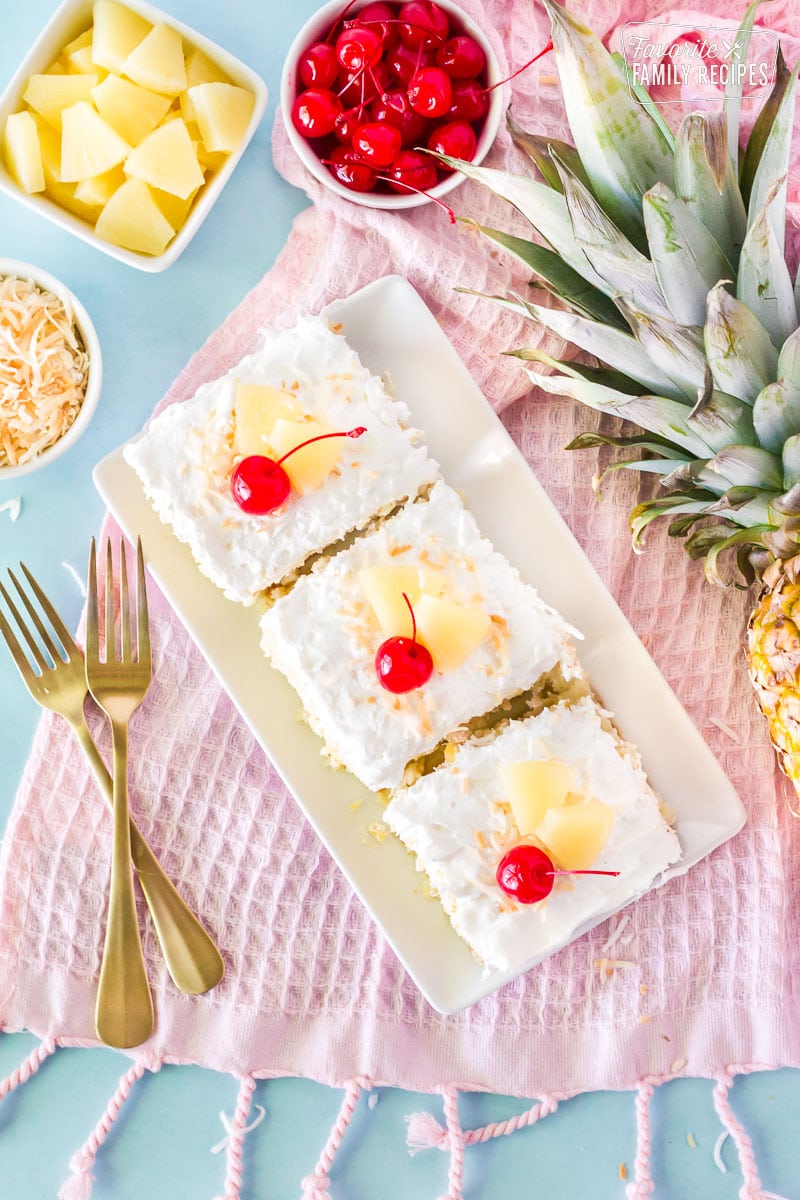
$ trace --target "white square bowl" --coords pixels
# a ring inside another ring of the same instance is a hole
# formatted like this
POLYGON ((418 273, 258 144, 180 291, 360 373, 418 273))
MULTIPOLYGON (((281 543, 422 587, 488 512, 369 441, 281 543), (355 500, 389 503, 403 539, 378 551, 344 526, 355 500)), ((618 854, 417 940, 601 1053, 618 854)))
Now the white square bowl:
MULTIPOLYGON (((119 0, 124 6, 154 24, 163 23, 177 30, 185 41, 201 50, 229 76, 233 83, 252 92, 255 98, 253 113, 240 147, 230 155, 224 167, 215 173, 204 186, 186 221, 162 255, 152 256, 116 246, 97 237, 92 226, 42 194, 26 194, 18 185, 0 158, 0 189, 62 228, 115 259, 141 270, 152 273, 163 271, 177 260, 197 232, 232 173, 261 121, 267 102, 267 85, 253 70, 216 44, 161 10, 142 0, 119 0)), ((64 0, 33 45, 0 97, 0 135, 8 117, 22 107, 22 95, 30 76, 44 71, 67 44, 91 24, 94 0, 64 0)))

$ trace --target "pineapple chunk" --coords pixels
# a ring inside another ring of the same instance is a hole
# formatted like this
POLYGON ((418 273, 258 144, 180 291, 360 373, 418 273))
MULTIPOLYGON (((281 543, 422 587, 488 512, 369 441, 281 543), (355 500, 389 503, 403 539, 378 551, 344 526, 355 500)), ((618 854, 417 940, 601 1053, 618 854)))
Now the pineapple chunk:
POLYGON ((558 808, 550 808, 536 831, 536 836, 542 841, 562 870, 583 870, 591 867, 605 846, 614 823, 614 811, 609 805, 597 800, 588 800, 582 803, 558 808))
POLYGON ((209 152, 231 152, 237 150, 243 141, 253 112, 255 98, 250 91, 227 83, 210 82, 197 85, 188 89, 187 96, 195 115, 205 147, 209 152))
POLYGON ((192 47, 187 50, 185 62, 187 82, 187 88, 210 82, 230 82, 224 71, 201 50, 197 47, 192 47))
POLYGON ((6 122, 2 146, 3 158, 10 172, 21 189, 28 194, 44 191, 45 181, 39 135, 35 119, 30 112, 19 112, 9 116, 6 122))
POLYGON ((175 97, 187 88, 182 39, 178 31, 162 23, 153 27, 150 31, 121 64, 120 73, 146 89, 175 97))
POLYGON ((544 818, 549 809, 564 806, 574 782, 575 771, 572 767, 562 762, 541 760, 532 761, 509 762, 501 765, 500 776, 506 798, 510 803, 516 826, 522 836, 532 835, 544 818))
POLYGON ((138 178, 153 186, 183 199, 185 199, 204 183, 204 176, 198 162, 196 152, 183 120, 179 117, 156 128, 130 153, 125 165, 126 175, 138 178))
POLYGON ((465 606, 445 598, 422 594, 415 610, 419 639, 431 653, 436 669, 441 672, 456 670, 468 658, 481 643, 489 632, 491 624, 489 616, 482 610, 465 606))
POLYGON ((56 129, 60 131, 62 127, 62 112, 81 102, 88 104, 91 100, 93 88, 100 82, 96 74, 84 75, 44 74, 30 76, 22 100, 56 129))
POLYGON ((222 168, 228 160, 229 156, 226 152, 212 152, 207 150, 201 139, 194 142, 198 160, 202 168, 212 172, 222 168))
POLYGON ((147 254, 156 255, 162 254, 175 232, 159 208, 147 184, 138 179, 129 179, 115 192, 101 212, 97 222, 95 231, 98 237, 125 248, 147 254))
POLYGON ((259 454, 269 455, 272 447, 269 435, 277 419, 295 420, 300 414, 296 398, 289 392, 271 386, 237 383, 234 390, 235 425, 233 446, 235 454, 246 456, 259 454))
POLYGON ((159 208, 175 230, 180 229, 185 222, 193 204, 197 191, 193 192, 186 198, 182 199, 160 189, 151 187, 151 191, 159 208))
POLYGON ((122 63, 151 30, 152 26, 147 20, 126 7, 111 0, 96 0, 93 11, 92 63, 113 72, 119 72, 122 63))
POLYGON ((45 184, 44 195, 64 209, 93 225, 96 220, 100 210, 81 203, 76 197, 76 185, 69 183, 62 183, 60 177, 61 151, 61 138, 57 131, 38 114, 35 119, 39 136, 45 184))
POLYGON ((136 146, 161 122, 170 106, 170 99, 113 75, 108 75, 105 80, 92 90, 92 98, 98 111, 105 121, 132 146, 136 146))
POLYGON ((358 580, 383 632, 388 636, 401 636, 411 638, 413 631, 411 615, 403 597, 404 592, 412 605, 416 605, 420 595, 419 573, 415 567, 391 564, 364 568, 358 572, 358 580))
MULTIPOLYGON (((335 467, 341 456, 344 439, 332 438, 308 446, 287 458, 283 465, 294 488, 302 495, 314 490, 320 486, 335 467)), ((283 456, 306 440, 331 432, 329 428, 314 421, 289 421, 280 417, 275 423, 270 434, 270 445, 278 456, 283 456)))
POLYGON ((92 30, 88 29, 68 44, 61 53, 68 63, 68 69, 71 73, 84 74, 93 74, 94 67, 92 56, 92 30))
POLYGON ((75 189, 75 198, 80 202, 92 207, 101 208, 106 204, 113 194, 125 181, 124 171, 120 165, 98 176, 87 178, 79 182, 75 189))
POLYGON ((61 182, 76 182, 103 174, 125 160, 130 148, 114 129, 103 120, 92 106, 85 102, 80 102, 64 110, 62 115, 61 182))

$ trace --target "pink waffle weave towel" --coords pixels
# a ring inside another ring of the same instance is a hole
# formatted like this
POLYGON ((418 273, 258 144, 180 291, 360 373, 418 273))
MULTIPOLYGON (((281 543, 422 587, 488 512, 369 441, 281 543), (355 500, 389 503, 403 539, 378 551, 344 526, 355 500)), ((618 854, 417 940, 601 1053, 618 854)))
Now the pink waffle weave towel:
MULTIPOLYGON (((234 1074, 243 1080, 229 1150, 229 1196, 239 1195, 241 1147, 255 1077, 299 1075, 346 1088, 341 1112, 305 1194, 309 1200, 325 1200, 330 1164, 362 1087, 373 1082, 444 1094, 446 1128, 423 1116, 411 1126, 412 1143, 450 1147, 450 1194, 459 1198, 463 1145, 535 1122, 569 1093, 606 1088, 636 1088, 641 1150, 631 1197, 649 1194, 647 1102, 656 1083, 682 1072, 718 1079, 714 1102, 740 1150, 748 1197, 761 1195, 748 1140, 726 1103, 733 1073, 765 1066, 800 1065, 800 1026, 781 1015, 795 1012, 800 976, 799 854, 783 801, 785 790, 749 689, 740 647, 748 597, 707 587, 700 569, 658 529, 651 532, 646 556, 632 556, 625 518, 637 484, 617 476, 601 506, 592 494, 593 459, 561 449, 593 419, 568 401, 531 398, 523 373, 499 352, 535 340, 534 328, 478 299, 453 293, 454 284, 495 294, 525 287, 526 277, 431 205, 402 216, 365 210, 332 197, 302 172, 277 121, 274 160, 288 180, 306 189, 316 206, 301 214, 276 265, 187 366, 162 403, 179 402, 241 358, 264 326, 282 326, 388 272, 403 273, 423 295, 743 797, 750 817, 746 830, 699 865, 497 993, 456 1016, 444 1018, 428 1008, 317 840, 174 614, 151 586, 156 665, 154 685, 132 728, 133 804, 142 828, 172 878, 220 942, 228 966, 223 984, 207 997, 188 999, 172 986, 146 921, 145 949, 159 1020, 91 1137, 75 1157, 64 1200, 89 1194, 93 1158, 137 1077, 164 1062, 195 1063, 234 1074), (538 1105, 510 1123, 466 1133, 459 1127, 455 1087, 541 1098, 538 1105), (605 957, 625 961, 612 975, 596 966, 605 957)), ((109 871, 110 816, 65 725, 48 714, 41 722, 4 841, 0 863, 0 1021, 6 1030, 32 1029, 43 1044, 0 1087, 0 1097, 35 1071, 57 1044, 95 1045, 92 1016, 109 871)), ((464 3, 492 34, 500 59, 520 66, 548 40, 546 18, 527 0, 464 3)), ((556 135, 565 133, 554 63, 547 57, 514 82, 514 112, 520 124, 556 135)), ((609 40, 620 21, 654 16, 652 0, 584 0, 580 15, 609 40)), ((457 209, 486 224, 509 228, 512 212, 469 183, 453 196, 457 209)), ((800 54, 800 19, 791 0, 776 0, 767 13, 791 64, 800 54)), ((488 161, 518 169, 521 162, 503 131, 488 161)), ((718 0, 701 14, 669 12, 668 19, 709 24, 711 9, 728 16, 730 6, 718 0)))

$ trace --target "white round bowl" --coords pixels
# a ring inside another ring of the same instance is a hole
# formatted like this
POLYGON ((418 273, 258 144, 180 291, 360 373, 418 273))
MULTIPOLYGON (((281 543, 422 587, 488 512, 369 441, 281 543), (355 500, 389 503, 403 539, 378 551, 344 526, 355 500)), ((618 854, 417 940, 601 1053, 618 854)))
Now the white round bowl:
POLYGON ((94 326, 85 308, 77 298, 64 284, 48 273, 34 265, 13 259, 0 257, 0 277, 14 276, 30 280, 40 287, 53 293, 72 311, 74 322, 82 338, 89 360, 89 370, 85 395, 80 410, 72 424, 62 437, 30 461, 17 466, 0 466, 0 483, 31 473, 56 460, 77 442, 88 426, 96 409, 100 394, 102 377, 102 358, 99 340, 94 326))
MULTIPOLYGON (((297 94, 297 64, 301 53, 313 42, 323 40, 334 20, 342 13, 342 0, 329 0, 298 32, 288 51, 281 78, 280 101, 284 124, 291 144, 304 166, 327 189, 352 202, 366 207, 393 211, 411 209, 430 202, 430 197, 442 198, 465 180, 464 174, 455 172, 431 189, 428 196, 413 194, 361 193, 352 191, 339 183, 321 162, 311 143, 300 135, 294 126, 291 117, 293 105, 297 94)), ((465 32, 479 43, 486 56, 487 82, 489 86, 501 80, 500 68, 492 48, 484 33, 461 8, 450 0, 435 0, 439 7, 456 19, 465 32)), ((472 161, 477 165, 484 159, 496 137, 504 111, 504 87, 499 87, 490 93, 490 104, 472 161)), ((371 0, 357 0, 352 9, 348 10, 349 19, 371 0)))

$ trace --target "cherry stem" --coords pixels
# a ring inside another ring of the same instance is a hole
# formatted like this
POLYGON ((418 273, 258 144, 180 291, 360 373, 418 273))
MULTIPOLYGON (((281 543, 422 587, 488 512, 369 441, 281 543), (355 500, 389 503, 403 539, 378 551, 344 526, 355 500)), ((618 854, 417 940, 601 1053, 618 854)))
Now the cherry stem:
POLYGON ((554 869, 544 873, 549 876, 556 876, 591 875, 617 877, 622 873, 618 871, 592 870, 558 870, 554 869))
MULTIPOLYGON (((433 39, 440 44, 444 43, 445 39, 434 31, 426 27, 413 22, 397 19, 385 19, 359 20, 355 17, 354 22, 360 27, 368 28, 374 25, 383 25, 400 24, 423 32, 427 38, 433 39)), ((420 46, 421 51, 425 48, 423 41, 420 46)))
POLYGON ((413 607, 407 594, 403 591, 402 596, 408 608, 412 622, 412 642, 416 643, 417 637, 417 629, 415 616, 413 607))
POLYGON ((358 438, 367 432, 366 427, 357 427, 348 431, 331 432, 313 437, 306 440, 294 447, 277 460, 275 464, 280 465, 293 454, 306 447, 314 443, 331 438, 343 437, 358 438))
POLYGON ((395 179, 382 175, 377 175, 377 179, 391 184, 395 186, 401 186, 416 194, 421 195, 432 201, 447 213, 451 224, 456 225, 457 219, 454 210, 452 209, 439 198, 432 195, 427 191, 423 190, 401 180, 395 179))
POLYGON ((356 2, 356 0, 349 0, 349 1, 331 26, 325 39, 325 43, 329 43, 334 33, 338 26, 344 19, 347 13, 353 6, 356 2))
POLYGON ((483 89, 484 93, 487 94, 495 89, 512 80, 527 69, 547 53, 551 52, 554 48, 552 39, 550 39, 543 48, 536 55, 506 78, 495 83, 490 86, 483 89))

